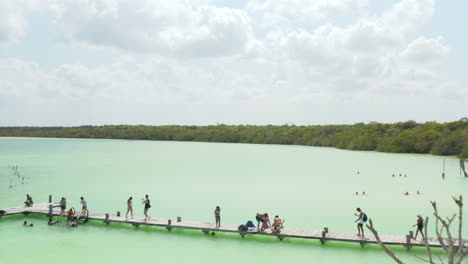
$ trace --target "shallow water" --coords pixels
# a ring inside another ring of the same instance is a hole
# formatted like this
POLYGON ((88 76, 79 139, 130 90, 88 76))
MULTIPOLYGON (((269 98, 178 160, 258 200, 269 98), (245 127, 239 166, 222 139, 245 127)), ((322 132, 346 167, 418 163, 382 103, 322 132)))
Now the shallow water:
MULTIPOLYGON (((152 202, 150 213, 153 217, 172 218, 177 216, 196 221, 213 221, 213 211, 216 205, 221 206, 222 222, 240 224, 255 218, 255 212, 265 212, 285 218, 287 227, 318 229, 327 226, 330 230, 355 232, 355 207, 361 207, 374 222, 381 234, 406 234, 416 220, 416 214, 432 215, 429 200, 436 200, 443 214, 450 215, 457 210, 450 196, 461 194, 468 198, 468 181, 459 175, 458 159, 445 157, 446 180, 441 179, 444 158, 437 156, 348 151, 325 148, 297 146, 141 141, 63 139, 0 138, 0 208, 22 205, 26 193, 31 194, 36 202, 46 201, 50 193, 56 201, 62 196, 66 196, 70 205, 79 208, 79 197, 84 195, 92 212, 125 212, 127 198, 132 195, 135 200, 135 215, 142 215, 143 206, 138 201, 148 193, 152 202), (21 176, 26 176, 24 184, 12 172, 9 165, 17 165, 21 176), (355 195, 356 191, 365 191, 367 195, 355 195), (13 188, 8 189, 10 178, 13 178, 13 188), (408 190, 409 196, 402 195, 408 190), (419 190, 421 195, 414 194, 419 190)), ((64 225, 49 227, 44 217, 36 216, 3 217, 0 221, 0 247, 3 252, 0 263, 53 263, 66 260, 70 263, 78 263, 83 261, 125 263, 132 261, 162 261, 166 263, 240 263, 308 261, 319 263, 393 263, 377 246, 328 242, 323 246, 317 241, 286 239, 280 242, 274 238, 247 237, 243 239, 234 234, 219 234, 205 237, 201 232, 174 230, 170 233, 161 228, 141 227, 137 229, 126 225, 114 224, 107 226, 98 222, 70 229, 64 225), (20 225, 24 219, 36 225, 29 229, 20 225)), ((416 262, 410 254, 396 247, 401 257, 416 262)))

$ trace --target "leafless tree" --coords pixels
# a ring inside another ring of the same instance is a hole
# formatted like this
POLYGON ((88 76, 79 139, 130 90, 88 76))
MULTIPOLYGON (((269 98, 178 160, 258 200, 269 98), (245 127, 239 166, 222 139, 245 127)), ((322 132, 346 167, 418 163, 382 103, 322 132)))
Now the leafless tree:
MULTIPOLYGON (((438 256, 433 254, 428 242, 427 229, 429 218, 426 216, 424 229, 425 239, 423 241, 425 247, 427 251, 427 258, 423 258, 418 256, 411 251, 416 258, 431 264, 435 264, 434 259, 435 255, 441 263, 454 264, 461 264, 468 251, 467 243, 462 236, 463 202, 463 198, 461 195, 458 197, 452 197, 459 209, 458 218, 459 222, 458 229, 458 239, 454 239, 450 228, 457 215, 455 214, 451 217, 446 217, 445 219, 439 215, 436 202, 431 201, 431 204, 434 210, 435 221, 435 228, 437 239, 446 255, 446 259, 445 260, 438 256), (444 233, 446 237, 444 238, 444 233)), ((371 219, 369 219, 369 224, 365 225, 373 234, 378 243, 391 258, 396 262, 400 264, 405 264, 402 260, 397 257, 395 253, 384 244, 381 240, 376 229, 375 228, 371 219)))

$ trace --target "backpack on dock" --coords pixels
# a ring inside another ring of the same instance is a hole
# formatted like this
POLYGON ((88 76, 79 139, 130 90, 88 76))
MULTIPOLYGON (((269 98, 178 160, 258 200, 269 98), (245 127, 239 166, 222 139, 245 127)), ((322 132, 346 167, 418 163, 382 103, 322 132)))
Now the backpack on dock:
POLYGON ((238 228, 239 231, 248 231, 248 227, 244 225, 240 225, 238 228))

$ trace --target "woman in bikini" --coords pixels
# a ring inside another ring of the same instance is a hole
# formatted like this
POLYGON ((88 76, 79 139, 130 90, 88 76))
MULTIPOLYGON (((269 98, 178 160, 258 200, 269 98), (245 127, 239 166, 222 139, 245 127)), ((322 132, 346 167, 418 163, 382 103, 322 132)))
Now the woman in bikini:
POLYGON ((128 219, 128 214, 129 212, 131 213, 131 217, 133 220, 133 212, 132 197, 130 197, 127 201, 127 208, 126 219, 128 219))

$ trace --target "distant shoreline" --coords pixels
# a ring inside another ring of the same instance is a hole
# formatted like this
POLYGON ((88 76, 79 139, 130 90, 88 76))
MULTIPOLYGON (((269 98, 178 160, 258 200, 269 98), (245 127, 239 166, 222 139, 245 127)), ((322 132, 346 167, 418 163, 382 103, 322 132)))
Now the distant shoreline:
POLYGON ((191 126, 179 126, 175 125, 161 126, 127 125, 88 126, 70 127, 0 127, 0 137, 25 137, 87 139, 157 140, 162 141, 183 141, 206 142, 293 145, 331 147, 350 150, 373 151, 393 153, 411 153, 456 156, 460 158, 468 158, 468 118, 463 118, 458 121, 444 123, 428 122, 422 124, 410 121, 388 124, 372 122, 368 124, 360 123, 352 125, 339 125, 307 126, 284 125, 280 126, 269 125, 265 126, 237 125, 191 126))

